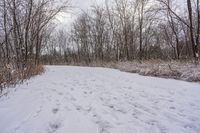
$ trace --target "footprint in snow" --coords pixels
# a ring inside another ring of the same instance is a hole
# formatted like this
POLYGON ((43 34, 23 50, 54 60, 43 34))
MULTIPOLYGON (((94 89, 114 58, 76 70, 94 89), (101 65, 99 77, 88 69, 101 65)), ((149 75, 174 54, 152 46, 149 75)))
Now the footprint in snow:
POLYGON ((109 122, 105 121, 98 121, 95 123, 99 126, 100 130, 100 133, 109 133, 108 129, 112 127, 109 122))
POLYGON ((60 110, 57 108, 53 108, 55 109, 52 109, 53 114, 55 114, 60 110))
POLYGON ((168 108, 172 110, 173 110, 177 109, 176 108, 172 106, 173 107, 168 108))
POLYGON ((49 123, 49 125, 48 130, 47 128, 48 133, 53 133, 57 131, 59 127, 60 129, 61 125, 61 122, 60 121, 57 121, 49 123))
POLYGON ((172 103, 175 101, 172 99, 167 100, 172 103))
POLYGON ((153 126, 159 123, 157 122, 159 121, 154 120, 150 120, 144 123, 148 124, 146 125, 150 125, 153 126))
POLYGON ((60 95, 60 96, 64 94, 61 92, 59 92, 58 95, 60 95))
POLYGON ((156 120, 150 120, 146 122, 145 123, 150 126, 157 127, 160 131, 160 133, 167 133, 167 129, 156 120))
POLYGON ((57 106, 60 106, 62 104, 60 103, 56 103, 57 106))
POLYGON ((190 124, 186 124, 185 123, 184 128, 189 129, 196 129, 195 125, 190 124))
POLYGON ((76 110, 79 111, 81 110, 81 107, 80 106, 76 106, 76 110))

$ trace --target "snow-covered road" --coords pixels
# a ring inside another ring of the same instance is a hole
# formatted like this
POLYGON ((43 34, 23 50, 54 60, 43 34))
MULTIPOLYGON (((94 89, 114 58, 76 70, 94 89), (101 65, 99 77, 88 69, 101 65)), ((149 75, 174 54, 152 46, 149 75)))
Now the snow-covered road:
POLYGON ((11 92, 7 96, 0 99, 0 133, 200 133, 200 84, 174 80, 140 76, 136 74, 127 73, 112 69, 62 66, 47 66, 46 71, 43 75, 39 76, 33 78, 23 85, 19 85, 15 89, 10 88, 11 92))

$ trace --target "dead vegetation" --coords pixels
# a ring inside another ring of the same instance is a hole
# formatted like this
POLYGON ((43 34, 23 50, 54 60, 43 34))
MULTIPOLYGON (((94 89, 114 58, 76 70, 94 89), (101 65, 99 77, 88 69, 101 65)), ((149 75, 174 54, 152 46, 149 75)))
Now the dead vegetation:
POLYGON ((116 68, 121 70, 124 71, 135 73, 139 73, 140 75, 151 76, 166 78, 180 79, 182 80, 198 82, 200 81, 200 65, 195 65, 195 64, 191 62, 173 61, 166 61, 168 62, 162 61, 157 61, 153 60, 151 61, 143 61, 142 63, 134 62, 121 62, 116 64, 116 68))
POLYGON ((31 77, 41 73, 45 70, 41 64, 41 57, 43 48, 45 44, 47 44, 49 36, 56 27, 55 19, 58 14, 62 12, 66 12, 70 5, 69 1, 67 0, 60 2, 56 0, 44 0, 40 1, 36 0, 1 0, 0 3, 0 95, 4 88, 12 85, 16 85, 17 83, 21 83, 25 80, 31 77))
POLYGON ((74 65, 97 67, 102 67, 119 69, 119 70, 132 73, 137 73, 141 75, 147 76, 151 76, 165 78, 176 79, 188 81, 193 82, 200 82, 200 67, 199 62, 197 65, 195 64, 191 61, 183 61, 179 60, 175 61, 153 60, 150 60, 146 61, 139 61, 111 62, 104 63, 100 62, 95 62, 88 64, 89 65, 83 63, 73 64, 74 65))
POLYGON ((8 66, 2 68, 1 70, 0 68, 0 94, 2 93, 3 89, 10 86, 14 86, 19 83, 23 83, 26 79, 30 79, 33 76, 35 76, 44 72, 44 67, 41 65, 35 66, 37 67, 32 67, 32 65, 30 65, 24 68, 23 70, 19 69, 15 69, 13 68, 9 65, 6 65, 8 66))

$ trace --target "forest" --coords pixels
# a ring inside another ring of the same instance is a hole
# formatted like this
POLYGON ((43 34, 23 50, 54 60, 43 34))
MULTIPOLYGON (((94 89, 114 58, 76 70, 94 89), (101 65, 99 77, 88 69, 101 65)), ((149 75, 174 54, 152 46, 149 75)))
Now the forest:
POLYGON ((200 16, 199 5, 199 0, 194 1, 186 0, 188 1, 178 3, 177 1, 173 0, 112 0, 114 1, 105 0, 104 4, 94 5, 91 8, 79 14, 76 20, 71 24, 70 29, 63 28, 59 30, 54 34, 50 35, 46 48, 46 53, 43 57, 44 61, 50 64, 55 64, 59 62, 84 62, 88 64, 95 61, 107 62, 114 61, 125 61, 159 59, 164 60, 192 60, 197 61, 199 57, 200 16))
POLYGON ((47 45, 47 41, 48 37, 52 32, 55 27, 55 18, 59 13, 67 11, 66 10, 70 6, 69 1, 65 1, 61 2, 56 0, 1 0, 0 3, 0 89, 8 84, 14 84, 22 81, 22 79, 27 79, 34 75, 36 75, 42 72, 43 68, 40 61, 42 50, 47 45))
POLYGON ((99 4, 95 4, 86 10, 82 10, 77 16, 75 20, 68 27, 56 28, 58 24, 56 21, 58 15, 65 13, 74 8, 68 0, 64 1, 60 0, 0 0, 0 82, 2 87, 8 83, 12 84, 21 81, 21 79, 26 79, 43 71, 42 65, 51 64, 73 64, 80 63, 88 65, 93 62, 112 62, 135 61, 141 62, 151 60, 175 61, 180 60, 189 61, 198 64, 200 44, 200 9, 199 0, 187 0, 179 2, 175 0, 106 0, 99 4))
POLYGON ((200 133, 200 12, 200 5, 199 0, 0 0, 0 133, 200 133))

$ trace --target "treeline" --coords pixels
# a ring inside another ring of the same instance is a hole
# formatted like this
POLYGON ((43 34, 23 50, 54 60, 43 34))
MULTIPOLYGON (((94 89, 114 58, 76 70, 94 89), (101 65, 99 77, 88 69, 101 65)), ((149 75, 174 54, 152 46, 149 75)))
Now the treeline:
POLYGON ((105 0, 104 4, 92 6, 90 10, 81 13, 71 26, 71 31, 63 30, 58 31, 58 33, 51 37, 51 39, 47 48, 47 54, 43 57, 45 62, 52 61, 48 63, 57 63, 62 60, 62 62, 84 62, 89 63, 93 61, 112 61, 129 60, 127 61, 135 60, 162 59, 166 60, 171 59, 193 59, 198 60, 199 56, 199 49, 200 21, 199 0, 185 0, 180 3, 174 0, 105 0))
POLYGON ((3 82, 10 82, 15 75, 15 79, 19 79, 23 78, 23 74, 25 75, 29 75, 27 68, 33 70, 40 64, 40 57, 42 50, 46 44, 47 40, 55 26, 54 22, 55 16, 59 13, 63 11, 69 6, 68 1, 62 2, 62 3, 58 0, 1 0, 0 3, 0 87, 3 82))

